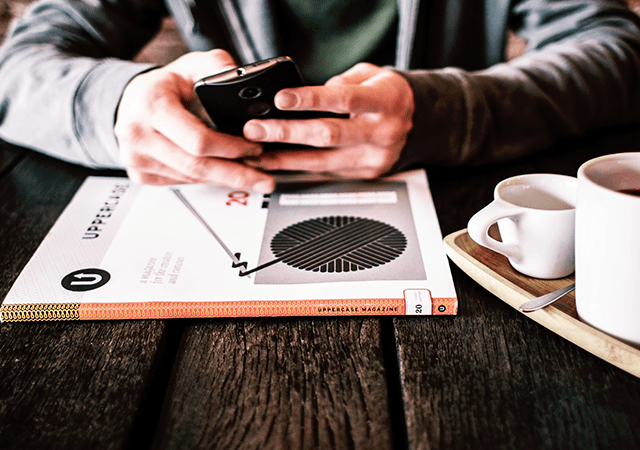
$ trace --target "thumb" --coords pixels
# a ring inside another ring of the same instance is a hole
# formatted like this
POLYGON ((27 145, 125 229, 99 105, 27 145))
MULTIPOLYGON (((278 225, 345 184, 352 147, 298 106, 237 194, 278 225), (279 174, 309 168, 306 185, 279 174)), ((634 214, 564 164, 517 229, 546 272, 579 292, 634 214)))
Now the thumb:
POLYGON ((206 52, 190 52, 180 57, 165 67, 170 70, 193 83, 205 77, 237 67, 237 65, 230 53, 221 49, 216 49, 206 52))

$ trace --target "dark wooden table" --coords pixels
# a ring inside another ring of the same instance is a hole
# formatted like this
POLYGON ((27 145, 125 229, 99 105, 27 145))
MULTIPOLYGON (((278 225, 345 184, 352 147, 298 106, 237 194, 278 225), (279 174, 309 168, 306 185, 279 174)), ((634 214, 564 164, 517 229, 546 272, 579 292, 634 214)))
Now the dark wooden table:
MULTIPOLYGON (((0 449, 286 449, 291 448, 410 449, 543 449, 640 448, 640 380, 590 354, 541 327, 483 289, 455 266, 451 267, 459 299, 459 316, 418 318, 313 318, 114 321, 110 322, 1 324, 0 329, 0 449)), ((4 296, 80 184, 92 171, 5 144, 0 144, 0 299, 4 296)), ((581 140, 568 140, 525 160, 482 168, 429 169, 429 179, 444 236, 465 227, 471 215, 490 201, 495 183, 511 175, 540 171, 575 175, 581 162, 601 154, 640 150, 640 126, 601 131, 581 140)))

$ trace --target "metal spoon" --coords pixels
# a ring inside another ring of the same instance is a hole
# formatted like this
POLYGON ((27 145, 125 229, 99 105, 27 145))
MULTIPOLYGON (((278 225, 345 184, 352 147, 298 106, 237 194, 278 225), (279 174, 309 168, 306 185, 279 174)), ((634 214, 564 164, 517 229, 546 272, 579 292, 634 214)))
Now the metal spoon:
POLYGON ((561 298, 575 289, 575 283, 552 292, 538 297, 521 305, 519 309, 522 312, 532 312, 547 306, 561 298))

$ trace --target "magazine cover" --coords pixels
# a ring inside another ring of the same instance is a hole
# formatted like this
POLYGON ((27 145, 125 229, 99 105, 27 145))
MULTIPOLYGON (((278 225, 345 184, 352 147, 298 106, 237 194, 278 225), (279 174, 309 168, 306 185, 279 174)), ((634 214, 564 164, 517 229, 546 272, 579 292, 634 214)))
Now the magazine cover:
POLYGON ((278 182, 276 192, 268 195, 207 185, 139 186, 126 178, 88 177, 31 259, 0 306, 1 321, 130 319, 191 317, 365 315, 449 315, 457 313, 457 300, 425 172, 418 170, 375 181, 351 180, 302 180, 278 182))

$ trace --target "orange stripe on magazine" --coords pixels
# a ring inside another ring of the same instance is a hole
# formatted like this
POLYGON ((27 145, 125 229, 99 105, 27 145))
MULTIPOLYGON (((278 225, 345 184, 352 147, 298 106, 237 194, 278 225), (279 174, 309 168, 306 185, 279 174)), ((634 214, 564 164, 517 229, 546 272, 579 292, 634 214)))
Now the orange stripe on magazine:
POLYGON ((458 302, 457 298, 432 298, 432 308, 431 315, 457 315, 458 307, 458 302))
POLYGON ((404 299, 349 299, 347 300, 315 300, 293 301, 253 301, 233 302, 140 302, 112 303, 91 303, 81 304, 78 312, 80 320, 112 320, 158 318, 194 318, 217 317, 253 317, 284 316, 338 316, 361 315, 367 316, 378 315, 405 315, 405 304, 404 299))

